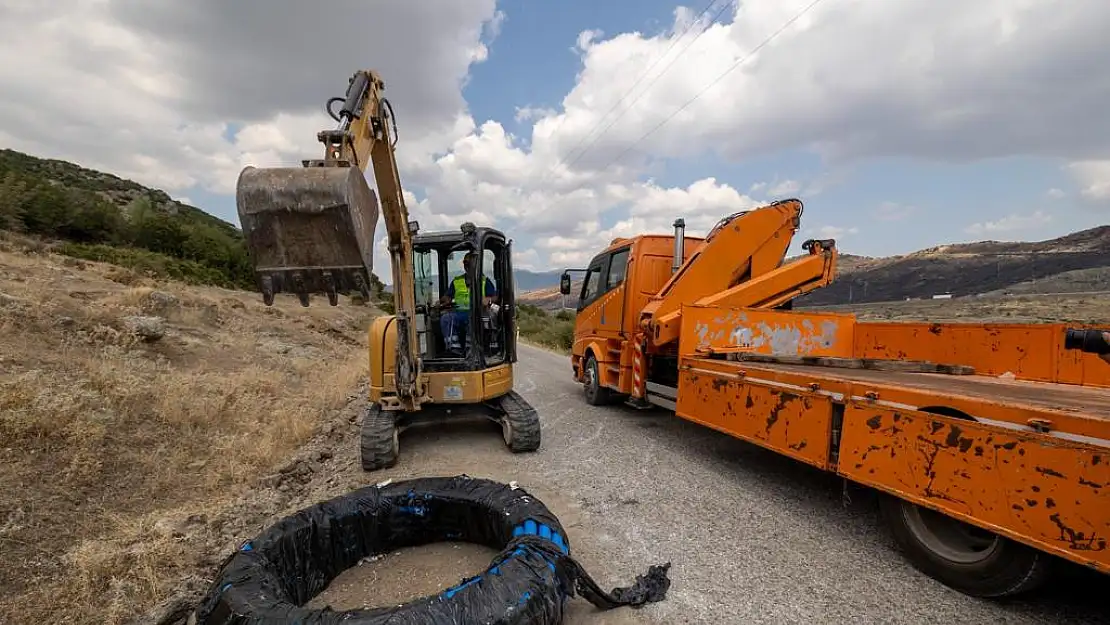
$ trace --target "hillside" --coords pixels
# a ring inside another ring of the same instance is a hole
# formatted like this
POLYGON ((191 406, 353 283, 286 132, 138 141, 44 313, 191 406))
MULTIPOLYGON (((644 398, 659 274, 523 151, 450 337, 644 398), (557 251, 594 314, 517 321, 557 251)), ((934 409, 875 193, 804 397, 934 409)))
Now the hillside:
MULTIPOLYGON (((907 299, 930 298, 936 294, 950 293, 954 296, 977 295, 1028 283, 1038 283, 1051 278, 1051 291, 1041 287, 1041 292, 1065 292, 1089 289, 1081 286, 1086 280, 1081 272, 1110 266, 1110 226, 1100 226, 1054 239, 1032 242, 1004 242, 990 241, 934 247, 905 255, 869 260, 841 267, 837 280, 827 287, 796 300, 803 306, 892 301, 907 299)), ((1021 287, 1026 293, 1030 287, 1021 287)))
POLYGON ((293 297, 281 297, 268 309, 255 293, 147 279, 133 270, 47 253, 34 242, 0 232, 0 441, 0 583, 5 595, 0 605, 1 623, 120 623, 164 598, 180 577, 210 564, 208 551, 188 547, 179 540, 184 533, 209 536, 221 549, 245 530, 240 527, 215 525, 217 515, 242 520, 249 510, 231 504, 252 481, 271 473, 323 425, 365 378, 365 331, 376 309, 354 305, 300 307, 293 297))
MULTIPOLYGON (((237 227, 197 208, 172 199, 168 194, 110 174, 89 169, 64 161, 39 158, 11 150, 0 149, 0 230, 35 236, 50 241, 51 250, 80 259, 112 263, 132 269, 147 277, 178 280, 197 285, 213 285, 228 288, 255 289, 253 272, 242 233, 237 227)), ((372 287, 380 298, 381 286, 378 282, 372 287)))
POLYGON ((241 233, 236 227, 196 208, 171 199, 165 192, 148 188, 131 181, 63 161, 42 159, 10 150, 0 150, 0 228, 66 242, 59 251, 71 256, 125 265, 148 274, 185 280, 195 283, 252 288, 253 282, 249 260, 241 233))

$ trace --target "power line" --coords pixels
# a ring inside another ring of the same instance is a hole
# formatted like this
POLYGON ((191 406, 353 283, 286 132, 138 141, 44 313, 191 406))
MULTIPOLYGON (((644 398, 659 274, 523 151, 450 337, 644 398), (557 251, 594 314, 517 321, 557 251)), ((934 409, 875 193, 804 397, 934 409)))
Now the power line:
MULTIPOLYGON (((628 96, 636 87, 647 75, 658 63, 664 59, 682 38, 686 36, 686 34, 690 29, 694 28, 694 24, 697 23, 708 10, 713 7, 717 0, 709 0, 709 2, 704 9, 698 13, 696 17, 687 24, 685 29, 681 32, 674 39, 670 40, 670 46, 659 55, 652 64, 650 64, 644 72, 639 74, 639 76, 630 88, 625 93, 622 97, 613 104, 613 108, 608 110, 602 117, 602 119, 597 122, 592 129, 590 129, 583 138, 578 140, 578 141, 571 150, 571 153, 578 149, 579 145, 582 145, 582 142, 597 129, 608 116, 609 118, 609 113, 612 113, 628 96)), ((563 159, 558 159, 555 163, 543 176, 536 184, 538 188, 540 184, 543 185, 557 168, 563 163, 563 159)), ((559 130, 561 130, 569 115, 564 112, 563 116, 555 126, 555 130, 552 130, 551 137, 555 137, 559 130)), ((678 52, 678 57, 682 56, 682 52, 678 52)), ((726 5, 734 0, 730 0, 726 5)), ((713 19, 717 19, 715 15, 713 19)), ((697 37, 701 37, 699 33, 697 37)), ((684 47, 683 51, 685 51, 684 47)), ((648 87, 650 87, 649 83, 648 87)))
POLYGON ((605 169, 616 162, 647 138, 656 132, 703 95, 711 88, 760 50, 767 45, 786 29, 820 3, 823 0, 815 0, 784 24, 749 52, 734 63, 694 96, 649 131, 640 137, 601 169, 605 169))
MULTIPOLYGON (((676 116, 688 107, 705 93, 752 56, 767 45, 785 30, 819 4, 823 0, 814 0, 811 3, 787 21, 775 31, 745 55, 739 59, 675 111, 646 133, 642 135, 634 142, 614 158, 607 162, 600 170, 606 169, 622 158, 626 154, 648 137, 668 123, 676 116)), ((565 197, 546 208, 550 210, 571 198, 565 197)))
MULTIPOLYGON (((648 84, 640 94, 597 135, 572 161, 565 164, 568 168, 578 161, 621 117, 628 112, 647 94, 650 89, 699 38, 709 29, 700 30, 659 73, 648 84)), ((634 89, 640 83, 639 79, 620 100, 614 106, 582 140, 578 145, 594 132, 600 124, 634 89)), ((710 25, 716 22, 726 9, 734 5, 734 0, 730 0, 720 6, 710 21, 710 25)), ((648 70, 665 57, 667 53, 663 53, 648 70)), ((704 14, 717 0, 713 0, 702 12, 704 14)), ((672 45, 668 48, 668 52, 679 40, 681 36, 672 41, 672 45)), ((641 79, 647 75, 646 71, 641 77, 641 79)), ((697 21, 693 20, 690 26, 697 21)))

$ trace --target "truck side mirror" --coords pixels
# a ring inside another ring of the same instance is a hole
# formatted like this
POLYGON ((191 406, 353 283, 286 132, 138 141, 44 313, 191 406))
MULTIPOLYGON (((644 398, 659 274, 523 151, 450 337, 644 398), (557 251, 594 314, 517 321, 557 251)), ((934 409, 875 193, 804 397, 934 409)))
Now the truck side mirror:
POLYGON ((564 272, 561 276, 560 281, 560 293, 563 295, 569 295, 571 292, 571 279, 568 272, 564 272))

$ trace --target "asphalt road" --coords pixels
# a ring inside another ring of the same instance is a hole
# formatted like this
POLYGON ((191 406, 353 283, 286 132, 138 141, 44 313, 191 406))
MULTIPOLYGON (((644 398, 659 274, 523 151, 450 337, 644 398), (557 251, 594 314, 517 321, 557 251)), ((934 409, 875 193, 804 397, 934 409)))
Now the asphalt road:
POLYGON ((841 482, 820 472, 663 412, 640 412, 622 407, 595 408, 585 403, 580 387, 572 381, 567 357, 524 346, 517 370, 517 388, 541 413, 544 443, 536 454, 512 455, 494 430, 461 424, 407 430, 401 437, 401 461, 397 467, 375 474, 375 478, 462 473, 518 483, 545 502, 567 527, 574 554, 603 588, 628 585, 650 565, 670 561, 672 586, 665 601, 637 610, 623 608, 601 614, 579 597, 568 623, 735 624, 760 623, 1110 623, 1107 577, 1078 570, 1034 596, 1006 604, 968 598, 917 572, 902 558, 877 519, 873 500, 856 491, 846 504, 841 482))

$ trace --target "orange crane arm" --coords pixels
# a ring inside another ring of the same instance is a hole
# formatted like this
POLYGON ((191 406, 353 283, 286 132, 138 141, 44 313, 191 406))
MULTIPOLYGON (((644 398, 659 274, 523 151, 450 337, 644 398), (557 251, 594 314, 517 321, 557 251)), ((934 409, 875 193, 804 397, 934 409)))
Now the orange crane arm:
POLYGON ((682 306, 701 305, 760 308, 775 308, 800 295, 829 284, 835 275, 836 253, 834 240, 806 241, 808 256, 783 265, 783 261, 800 222, 803 206, 800 200, 790 199, 730 216, 717 225, 700 246, 680 267, 643 310, 640 325, 646 329, 651 343, 658 347, 679 340, 682 306))

